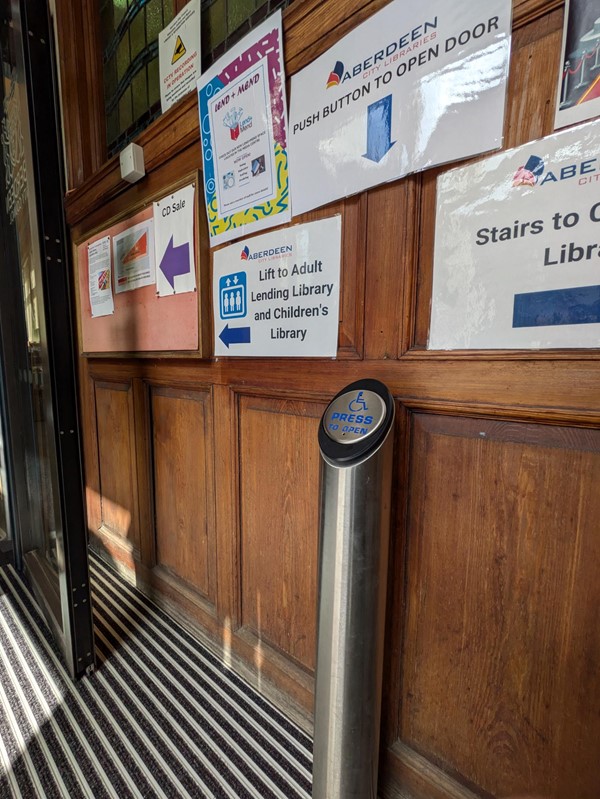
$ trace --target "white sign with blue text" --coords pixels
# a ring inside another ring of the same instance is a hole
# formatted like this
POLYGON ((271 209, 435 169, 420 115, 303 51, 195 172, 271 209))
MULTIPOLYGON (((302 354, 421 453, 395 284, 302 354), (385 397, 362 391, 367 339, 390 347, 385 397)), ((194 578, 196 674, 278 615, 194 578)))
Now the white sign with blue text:
POLYGON ((292 77, 290 116, 290 171, 292 175, 292 206, 294 215, 425 168, 501 147, 510 48, 511 0, 455 0, 422 0, 418 4, 395 0, 335 44, 330 50, 292 77))
POLYGON ((470 166, 445 172, 438 180, 432 307, 429 349, 500 349, 600 347, 600 119, 496 155, 470 166))
POLYGON ((337 350, 339 315, 341 241, 341 216, 330 218, 243 240, 213 253, 213 294, 215 329, 215 356, 289 357, 335 357, 337 350))

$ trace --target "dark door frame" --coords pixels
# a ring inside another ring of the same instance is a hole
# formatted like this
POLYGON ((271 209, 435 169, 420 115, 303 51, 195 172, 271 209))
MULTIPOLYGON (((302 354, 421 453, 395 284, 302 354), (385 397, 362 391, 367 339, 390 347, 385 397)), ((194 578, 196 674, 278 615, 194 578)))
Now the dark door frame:
MULTIPOLYGON (((70 258, 64 213, 64 177, 53 29, 46 0, 19 0, 20 31, 15 31, 22 43, 32 155, 35 191, 38 235, 49 364, 58 477, 60 515, 62 522, 57 533, 58 567, 58 587, 52 592, 30 568, 26 570, 64 654, 72 677, 79 677, 95 662, 81 450, 77 404, 76 364, 70 258), (61 619, 56 619, 50 608, 59 597, 61 619)), ((1 201, 0 218, 0 251, 5 257, 4 274, 10 272, 12 306, 1 323, 2 342, 5 348, 4 364, 17 364, 16 373, 5 374, 7 446, 11 454, 10 465, 14 527, 21 532, 15 536, 17 566, 22 564, 23 544, 33 519, 27 516, 28 505, 23 452, 31 452, 32 410, 30 383, 33 377, 29 367, 16 231, 1 201)), ((7 0, 3 0, 2 24, 7 24, 7 0)), ((5 179, 4 167, 0 165, 0 178, 5 179)))

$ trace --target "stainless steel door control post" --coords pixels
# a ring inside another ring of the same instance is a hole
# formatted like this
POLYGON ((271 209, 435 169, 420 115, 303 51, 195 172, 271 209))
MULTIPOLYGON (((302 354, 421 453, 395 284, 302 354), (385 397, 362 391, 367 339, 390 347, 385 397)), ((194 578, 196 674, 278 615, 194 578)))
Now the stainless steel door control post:
POLYGON ((313 799, 375 799, 377 791, 382 672, 388 561, 393 443, 394 401, 388 389, 379 381, 364 379, 347 386, 329 404, 320 423, 318 437, 322 457, 319 553, 319 612, 315 707, 313 799))

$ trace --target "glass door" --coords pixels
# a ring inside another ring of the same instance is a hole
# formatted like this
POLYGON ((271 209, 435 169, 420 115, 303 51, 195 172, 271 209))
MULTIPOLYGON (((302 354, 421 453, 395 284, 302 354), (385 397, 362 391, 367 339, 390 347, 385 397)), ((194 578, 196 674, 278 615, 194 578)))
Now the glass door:
POLYGON ((68 252, 62 208, 63 188, 51 31, 45 0, 1 1, 0 53, 2 65, 2 117, 1 124, 2 162, 0 173, 5 195, 0 212, 0 236, 3 284, 0 294, 0 331, 4 396, 4 451, 11 490, 10 504, 18 567, 23 568, 43 609, 73 676, 80 676, 94 661, 87 551, 76 396, 68 252))

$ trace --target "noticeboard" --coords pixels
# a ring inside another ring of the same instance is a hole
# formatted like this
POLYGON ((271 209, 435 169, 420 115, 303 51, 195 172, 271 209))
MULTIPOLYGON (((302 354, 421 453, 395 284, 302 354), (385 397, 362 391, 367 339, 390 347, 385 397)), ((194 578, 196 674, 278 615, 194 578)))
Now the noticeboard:
POLYGON ((115 220, 76 243, 75 261, 80 353, 86 355, 116 354, 134 356, 147 356, 153 354, 175 357, 186 356, 206 357, 210 355, 208 250, 204 233, 205 225, 199 223, 198 189, 194 199, 193 267, 196 271, 196 290, 159 297, 156 282, 123 292, 116 286, 114 257, 110 258, 114 311, 105 315, 92 316, 92 303, 90 298, 89 247, 109 236, 111 244, 128 230, 144 226, 153 219, 153 202, 161 200, 180 188, 194 183, 197 190, 200 184, 197 171, 193 175, 149 198, 141 205, 130 209, 115 220))

